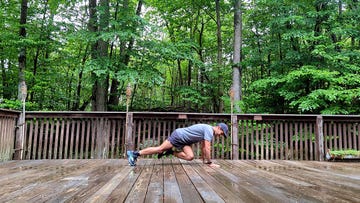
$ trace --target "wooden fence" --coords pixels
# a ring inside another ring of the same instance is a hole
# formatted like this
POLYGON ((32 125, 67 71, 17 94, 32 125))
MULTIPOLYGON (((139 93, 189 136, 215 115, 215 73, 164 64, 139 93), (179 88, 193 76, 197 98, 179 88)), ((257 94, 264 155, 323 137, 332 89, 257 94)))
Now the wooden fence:
POLYGON ((0 110, 0 161, 2 161, 11 160, 13 156, 14 150, 15 137, 16 137, 17 120, 20 114, 21 113, 13 111, 5 110, 0 110))
POLYGON ((238 155, 240 159, 263 159, 300 160, 323 160, 325 153, 328 149, 333 150, 342 150, 351 149, 360 150, 360 116, 331 116, 309 115, 253 115, 253 119, 250 115, 237 115, 233 121, 233 125, 238 126, 237 131, 232 133, 239 135, 233 141, 233 145, 240 147, 234 150, 240 152, 233 155, 236 160, 238 155))
MULTIPOLYGON (((165 113, 136 112, 127 114, 123 112, 27 112, 25 136, 22 141, 10 140, 11 145, 23 143, 22 146, 14 146, 15 149, 22 149, 15 155, 14 159, 61 159, 113 158, 124 158, 126 149, 139 149, 160 144, 169 136, 174 129, 197 123, 206 123, 213 125, 219 122, 227 123, 232 135, 230 139, 218 138, 213 140, 212 151, 212 158, 233 159, 256 159, 309 160, 323 160, 325 152, 328 148, 332 150, 351 149, 360 150, 360 140, 359 136, 360 130, 360 116, 332 116, 310 115, 261 115, 239 114, 231 116, 230 114, 165 113)), ((193 147, 196 159, 200 157, 200 145, 196 143, 193 147)), ((147 156, 148 159, 156 156, 147 156)))
MULTIPOLYGON (((26 117, 27 122, 26 135, 24 139, 23 156, 26 159, 76 159, 99 158, 124 158, 126 153, 126 149, 141 149, 150 146, 161 144, 171 133, 176 128, 183 127, 200 122, 207 123, 214 125, 218 122, 226 122, 227 115, 219 115, 215 116, 208 114, 201 115, 199 114, 143 113, 129 113, 128 118, 126 113, 103 112, 71 113, 52 113, 27 112, 26 117)), ((213 146, 213 156, 216 157, 230 158, 224 151, 219 155, 219 150, 213 146)), ((198 145, 194 145, 193 148, 197 155, 201 152, 198 145)), ((230 146, 230 142, 226 145, 230 146)), ((221 142, 226 142, 222 139, 221 142)))

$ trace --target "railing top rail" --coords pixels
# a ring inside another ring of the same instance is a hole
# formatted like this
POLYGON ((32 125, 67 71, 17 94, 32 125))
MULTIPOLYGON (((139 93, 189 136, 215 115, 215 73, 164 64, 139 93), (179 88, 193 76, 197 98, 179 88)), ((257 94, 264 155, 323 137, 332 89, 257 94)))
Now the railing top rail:
POLYGON ((360 115, 324 115, 322 116, 324 121, 356 121, 360 122, 360 115))
POLYGON ((101 117, 106 118, 122 118, 126 117, 126 113, 124 112, 95 112, 75 111, 66 111, 62 112, 58 111, 51 112, 51 111, 30 111, 26 112, 26 118, 51 118, 55 117, 66 118, 97 118, 101 117))
POLYGON ((0 116, 16 117, 18 117, 20 115, 20 111, 17 111, 5 109, 0 109, 0 116))
MULTIPOLYGON (((212 120, 219 120, 223 119, 225 120, 230 119, 230 114, 226 114, 204 113, 193 113, 171 112, 128 112, 132 113, 134 118, 152 118, 159 117, 160 114, 162 119, 188 119, 193 120, 191 119, 212 120)), ((47 118, 54 117, 77 118, 100 118, 98 117, 105 118, 126 118, 126 112, 99 112, 101 111, 93 112, 46 112, 34 111, 26 112, 26 118, 47 118)))
MULTIPOLYGON (((322 117, 324 121, 360 121, 360 115, 328 115, 306 114, 240 114, 218 113, 198 113, 176 112, 131 112, 134 119, 145 118, 143 119, 156 118, 167 120, 230 120, 232 115, 237 116, 237 120, 255 120, 262 121, 283 120, 306 121, 315 121, 318 116, 322 117)), ((62 112, 58 111, 53 112, 37 111, 30 111, 26 113, 26 118, 48 118, 52 117, 71 118, 122 118, 122 119, 126 117, 126 112, 102 112, 98 111, 96 112, 74 111, 66 111, 62 112)))

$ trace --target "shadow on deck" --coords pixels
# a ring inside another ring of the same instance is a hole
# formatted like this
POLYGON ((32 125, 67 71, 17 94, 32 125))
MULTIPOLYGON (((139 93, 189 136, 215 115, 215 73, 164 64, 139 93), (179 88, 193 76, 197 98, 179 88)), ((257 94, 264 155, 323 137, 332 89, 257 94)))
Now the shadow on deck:
POLYGON ((124 159, 109 159, 105 160, 50 160, 10 161, 0 163, 0 202, 152 202, 285 202, 360 202, 360 163, 346 163, 303 161, 255 161, 213 160, 222 167, 213 169, 197 160, 189 162, 176 159, 155 160, 151 159, 139 159, 136 167, 130 167, 124 159))

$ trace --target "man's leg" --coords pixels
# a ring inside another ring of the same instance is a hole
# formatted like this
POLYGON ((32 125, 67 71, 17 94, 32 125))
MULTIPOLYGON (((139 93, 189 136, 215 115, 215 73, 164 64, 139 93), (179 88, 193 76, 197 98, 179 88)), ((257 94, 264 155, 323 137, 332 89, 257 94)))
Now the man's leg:
POLYGON ((190 146, 187 145, 183 147, 183 151, 179 152, 175 152, 174 155, 179 158, 190 161, 194 159, 194 154, 192 150, 191 146, 190 146))
POLYGON ((139 151, 139 154, 142 155, 147 155, 163 153, 165 151, 172 148, 174 146, 167 140, 165 140, 160 146, 154 147, 149 147, 139 151))
POLYGON ((167 140, 165 140, 160 146, 154 147, 149 147, 139 151, 127 151, 127 155, 128 161, 131 166, 135 166, 136 165, 137 157, 141 155, 147 155, 163 153, 165 151, 172 148, 174 146, 167 140))

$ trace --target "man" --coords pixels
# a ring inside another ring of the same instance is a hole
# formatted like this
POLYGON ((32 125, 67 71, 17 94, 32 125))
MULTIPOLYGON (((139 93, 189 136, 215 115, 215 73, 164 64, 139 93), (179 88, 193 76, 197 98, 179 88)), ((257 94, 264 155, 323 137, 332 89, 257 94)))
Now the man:
POLYGON ((169 155, 172 154, 176 157, 186 160, 190 161, 194 159, 194 154, 192 150, 191 145, 198 142, 201 142, 202 154, 203 163, 208 164, 212 167, 219 167, 219 165, 211 163, 211 156, 210 152, 211 146, 211 142, 214 136, 228 136, 228 128, 226 124, 222 123, 218 123, 215 127, 207 124, 197 124, 184 128, 179 128, 172 132, 172 134, 159 146, 146 148, 139 151, 127 151, 128 160, 130 165, 135 167, 138 156, 145 155, 158 154, 158 159, 165 155, 169 155), (172 149, 174 146, 177 150, 172 149))

